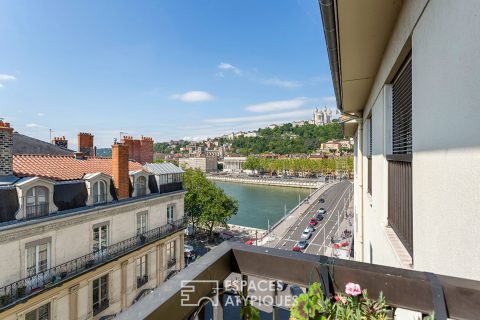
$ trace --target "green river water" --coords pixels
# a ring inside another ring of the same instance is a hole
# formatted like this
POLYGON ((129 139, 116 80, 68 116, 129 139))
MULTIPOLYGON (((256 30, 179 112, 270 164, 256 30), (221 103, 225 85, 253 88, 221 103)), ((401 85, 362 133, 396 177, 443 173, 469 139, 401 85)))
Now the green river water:
POLYGON ((224 190, 226 194, 235 197, 239 202, 239 212, 230 219, 229 223, 256 228, 267 229, 269 222, 271 226, 283 217, 286 208, 287 213, 299 203, 299 199, 302 200, 308 196, 313 189, 284 187, 256 185, 216 181, 215 184, 224 190))

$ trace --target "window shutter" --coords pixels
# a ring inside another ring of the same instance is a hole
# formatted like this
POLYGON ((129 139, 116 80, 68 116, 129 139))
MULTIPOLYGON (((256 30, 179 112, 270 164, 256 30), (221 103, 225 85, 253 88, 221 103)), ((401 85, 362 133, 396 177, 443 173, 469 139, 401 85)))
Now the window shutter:
POLYGON ((404 63, 394 80, 392 88, 393 102, 393 140, 392 142, 393 154, 412 154, 412 60, 410 55, 404 63))

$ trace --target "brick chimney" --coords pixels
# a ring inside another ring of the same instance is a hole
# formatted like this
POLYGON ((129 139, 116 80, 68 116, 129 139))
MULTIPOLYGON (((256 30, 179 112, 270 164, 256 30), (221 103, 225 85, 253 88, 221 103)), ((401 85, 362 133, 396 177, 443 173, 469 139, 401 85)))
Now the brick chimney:
POLYGON ((133 137, 131 136, 123 136, 121 140, 122 143, 128 146, 129 154, 129 159, 132 160, 134 159, 134 146, 133 137))
POLYGON ((54 137, 52 140, 52 144, 54 144, 56 146, 66 149, 68 149, 68 140, 66 140, 65 136, 61 136, 63 137, 54 137))
POLYGON ((13 145, 13 128, 11 128, 9 123, 4 122, 0 119, 0 176, 6 176, 13 175, 13 157, 12 153, 13 145))
POLYGON ((153 153, 154 155, 153 148, 153 140, 151 137, 147 137, 141 136, 140 145, 141 143, 140 149, 141 147, 140 156, 140 160, 139 162, 143 164, 148 163, 152 163, 153 161, 153 153))
POLYGON ((77 137, 78 152, 82 152, 84 155, 89 156, 94 156, 94 143, 93 139, 94 137, 92 134, 88 133, 80 132, 77 137))
POLYGON ((112 172, 113 180, 118 199, 129 198, 129 157, 128 145, 121 143, 116 143, 112 145, 112 172))

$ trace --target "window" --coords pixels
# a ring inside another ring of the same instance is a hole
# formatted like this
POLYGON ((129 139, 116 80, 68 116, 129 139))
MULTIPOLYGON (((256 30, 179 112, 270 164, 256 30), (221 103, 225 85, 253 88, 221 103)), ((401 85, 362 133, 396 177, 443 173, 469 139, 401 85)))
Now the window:
POLYGON ((167 262, 168 268, 175 266, 176 262, 176 254, 175 249, 176 245, 176 241, 175 240, 170 242, 166 244, 167 250, 167 262))
POLYGON ((104 225, 94 226, 93 229, 93 250, 94 252, 99 251, 105 249, 108 245, 108 224, 102 224, 104 225))
POLYGON ((103 203, 107 201, 107 186, 106 182, 102 180, 103 181, 94 182, 92 191, 93 197, 93 203, 95 204, 99 203, 103 203))
POLYGON ((366 123, 368 128, 367 135, 368 146, 367 155, 367 191, 371 196, 372 192, 372 155, 373 145, 372 140, 373 140, 372 136, 373 130, 372 131, 373 124, 371 115, 370 115, 366 123))
POLYGON ((410 54, 393 80, 392 89, 392 148, 393 154, 387 155, 388 167, 388 221, 389 225, 394 231, 409 253, 413 256, 413 216, 412 193, 412 63, 410 54))
POLYGON ((143 176, 139 176, 136 180, 135 186, 136 194, 137 197, 146 195, 146 178, 143 176))
POLYGON ((50 304, 48 303, 32 311, 28 312, 25 316, 25 320, 50 320, 50 304))
POLYGON ((139 288, 148 282, 148 263, 147 255, 144 255, 136 260, 136 266, 137 284, 137 288, 139 288))
POLYGON ((175 205, 172 204, 167 206, 167 223, 173 223, 174 221, 175 209, 175 205))
POLYGON ((42 216, 48 215, 49 211, 49 202, 48 204, 49 194, 48 189, 45 187, 37 186, 32 188, 28 190, 26 200, 26 215, 27 219, 42 216))
POLYGON ((93 289, 92 296, 93 316, 108 308, 109 304, 108 291, 109 291, 108 284, 108 274, 107 274, 93 281, 93 285, 92 289, 93 289))
POLYGON ((41 240, 41 241, 26 245, 26 272, 27 276, 31 276, 45 271, 50 268, 50 243, 45 240, 41 240))
POLYGON ((148 212, 142 212, 137 214, 137 235, 143 234, 147 232, 148 224, 148 212))

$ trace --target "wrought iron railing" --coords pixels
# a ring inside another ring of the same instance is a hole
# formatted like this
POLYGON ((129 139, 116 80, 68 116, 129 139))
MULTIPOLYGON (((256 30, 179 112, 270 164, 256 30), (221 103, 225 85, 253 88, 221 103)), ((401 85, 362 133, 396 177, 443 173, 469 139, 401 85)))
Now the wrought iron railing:
POLYGON ((94 316, 98 314, 103 311, 109 307, 109 300, 105 300, 100 304, 94 307, 92 311, 94 316))
POLYGON ((140 288, 141 287, 148 282, 148 275, 143 275, 145 276, 141 276, 137 277, 137 288, 140 288))
POLYGON ((117 258, 133 251, 147 244, 158 240, 185 227, 186 219, 182 218, 172 223, 151 230, 144 233, 109 246, 103 249, 69 261, 47 270, 14 282, 0 288, 0 310, 1 310, 20 301, 67 280, 84 273, 93 268, 117 258))
POLYGON ((167 268, 169 269, 176 266, 176 258, 174 258, 169 260, 168 260, 167 264, 167 268))
POLYGON ((41 203, 33 205, 26 205, 26 219, 32 219, 38 217, 47 216, 49 213, 49 204, 50 203, 46 202, 45 203, 41 203))

